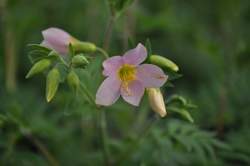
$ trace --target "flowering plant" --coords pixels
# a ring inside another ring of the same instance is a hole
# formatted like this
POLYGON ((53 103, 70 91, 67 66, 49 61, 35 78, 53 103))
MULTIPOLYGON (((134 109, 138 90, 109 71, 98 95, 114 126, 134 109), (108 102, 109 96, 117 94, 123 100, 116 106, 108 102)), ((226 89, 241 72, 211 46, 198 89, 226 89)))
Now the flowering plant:
POLYGON ((101 117, 100 124, 103 142, 104 156, 108 157, 108 146, 105 140, 106 126, 105 112, 103 109, 114 104, 121 96, 125 101, 133 106, 140 106, 145 93, 148 97, 148 102, 152 110, 163 118, 167 115, 167 111, 177 113, 191 122, 194 122, 187 109, 196 108, 185 99, 177 95, 172 95, 166 101, 161 90, 173 85, 172 81, 180 76, 178 72, 179 68, 174 62, 163 56, 152 54, 150 41, 148 40, 145 45, 139 43, 133 48, 125 52, 123 56, 110 56, 106 50, 106 47, 102 48, 93 43, 79 40, 74 37, 67 32, 61 29, 53 27, 42 31, 43 41, 39 44, 33 44, 29 45, 31 49, 29 57, 33 65, 25 77, 29 78, 37 74, 42 73, 46 74, 46 99, 49 103, 54 98, 59 88, 59 85, 66 82, 74 93, 83 92, 83 96, 90 105, 94 106, 95 110, 99 112, 101 117), (77 70, 84 70, 91 65, 96 57, 95 55, 103 55, 102 62, 103 71, 102 74, 105 77, 99 87, 96 87, 96 95, 92 94, 87 85, 82 82, 80 74, 77 70))

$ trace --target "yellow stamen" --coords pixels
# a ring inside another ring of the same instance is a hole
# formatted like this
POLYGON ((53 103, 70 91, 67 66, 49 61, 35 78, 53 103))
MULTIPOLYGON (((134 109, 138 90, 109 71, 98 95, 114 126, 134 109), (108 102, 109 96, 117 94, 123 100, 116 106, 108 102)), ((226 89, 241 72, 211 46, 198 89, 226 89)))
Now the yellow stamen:
POLYGON ((118 71, 118 76, 119 78, 122 82, 122 86, 123 90, 128 94, 126 95, 132 95, 128 87, 129 82, 130 82, 136 79, 136 69, 134 65, 124 64, 118 71))

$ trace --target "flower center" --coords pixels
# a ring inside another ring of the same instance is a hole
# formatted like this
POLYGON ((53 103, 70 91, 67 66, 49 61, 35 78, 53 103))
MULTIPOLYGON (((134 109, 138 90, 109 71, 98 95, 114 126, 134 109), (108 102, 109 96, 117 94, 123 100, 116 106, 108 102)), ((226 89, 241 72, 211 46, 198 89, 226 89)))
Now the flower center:
POLYGON ((134 65, 124 64, 118 71, 118 75, 119 77, 122 82, 126 82, 127 83, 136 79, 136 69, 134 65))

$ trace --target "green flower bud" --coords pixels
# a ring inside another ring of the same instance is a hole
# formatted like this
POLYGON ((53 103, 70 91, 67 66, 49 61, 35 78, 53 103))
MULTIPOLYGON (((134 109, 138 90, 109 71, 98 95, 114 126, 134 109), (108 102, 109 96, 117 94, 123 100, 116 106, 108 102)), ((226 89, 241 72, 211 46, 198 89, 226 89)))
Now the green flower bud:
POLYGON ((82 68, 83 68, 89 63, 87 59, 84 55, 80 54, 75 56, 72 58, 72 66, 76 68, 79 68, 77 67, 82 68))
POLYGON ((77 40, 73 40, 72 44, 71 42, 73 48, 76 52, 80 52, 91 53, 95 52, 97 49, 96 45, 92 43, 88 42, 84 42, 77 40))
POLYGON ((60 73, 58 69, 57 68, 53 68, 48 74, 47 76, 46 85, 46 96, 47 102, 50 102, 52 100, 56 93, 59 85, 60 79, 60 73))
POLYGON ((51 64, 51 60, 47 59, 43 59, 39 61, 34 64, 26 76, 26 78, 29 78, 36 74, 40 73, 46 70, 51 64))
POLYGON ((162 68, 169 69, 176 72, 180 69, 179 68, 175 63, 168 59, 164 57, 157 55, 151 55, 149 58, 149 62, 158 66, 162 68))
POLYGON ((68 84, 72 90, 73 89, 76 93, 76 91, 79 87, 80 81, 78 76, 72 69, 67 76, 67 80, 68 84))

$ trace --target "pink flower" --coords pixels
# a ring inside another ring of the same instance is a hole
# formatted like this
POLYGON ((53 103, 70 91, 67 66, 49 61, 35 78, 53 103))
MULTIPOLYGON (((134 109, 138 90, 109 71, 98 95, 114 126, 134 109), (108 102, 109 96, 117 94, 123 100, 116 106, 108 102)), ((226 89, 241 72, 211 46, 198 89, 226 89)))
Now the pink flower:
POLYGON ((162 69, 154 65, 150 64, 140 64, 145 60, 147 56, 147 50, 142 44, 138 44, 137 47, 128 51, 122 56, 114 56, 104 61, 103 64, 104 69, 102 74, 107 77, 103 82, 99 88, 96 95, 96 104, 101 105, 107 106, 111 105, 116 102, 121 95, 124 100, 129 103, 133 105, 138 106, 142 97, 144 93, 145 88, 157 88, 162 86, 166 82, 167 78, 162 69))
POLYGON ((44 39, 41 45, 45 46, 54 50, 61 54, 67 54, 68 52, 68 47, 69 43, 75 40, 72 36, 63 30, 58 28, 56 28, 52 27, 42 31, 42 34, 44 39))

